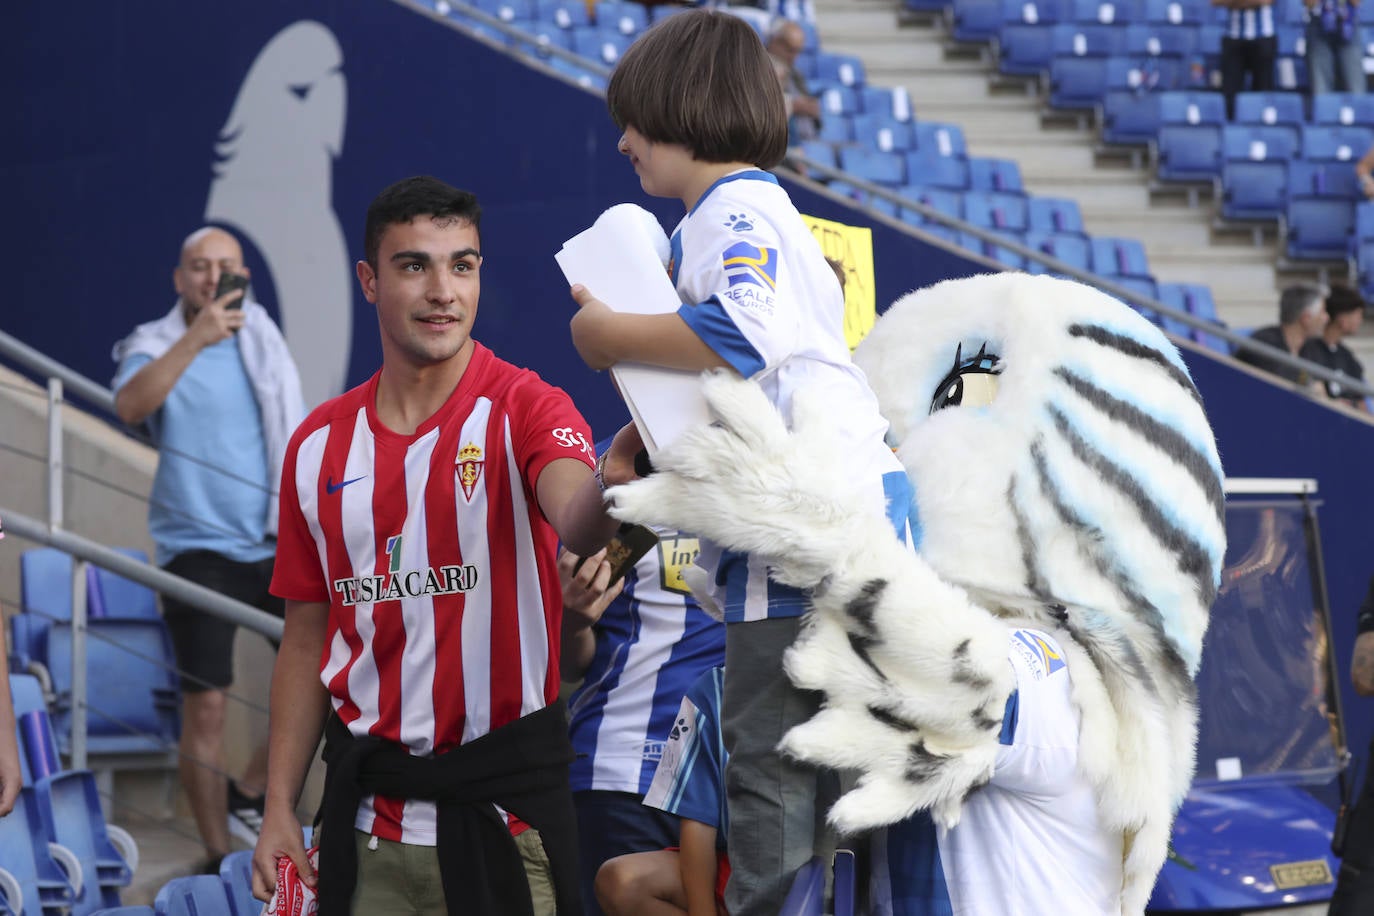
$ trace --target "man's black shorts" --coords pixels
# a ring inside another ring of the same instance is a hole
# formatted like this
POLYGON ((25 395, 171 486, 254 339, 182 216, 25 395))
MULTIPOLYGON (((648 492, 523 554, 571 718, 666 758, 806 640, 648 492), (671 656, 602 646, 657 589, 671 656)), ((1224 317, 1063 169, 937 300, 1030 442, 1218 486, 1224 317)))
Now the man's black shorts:
MULTIPOLYGON (((164 618, 169 629, 182 675, 181 686, 184 692, 197 692, 228 687, 233 682, 233 646, 237 625, 164 595, 162 599, 164 618)), ((274 564, 273 558, 247 563, 235 561, 211 551, 199 550, 178 554, 163 568, 169 572, 280 617, 284 617, 284 602, 268 592, 274 564)))

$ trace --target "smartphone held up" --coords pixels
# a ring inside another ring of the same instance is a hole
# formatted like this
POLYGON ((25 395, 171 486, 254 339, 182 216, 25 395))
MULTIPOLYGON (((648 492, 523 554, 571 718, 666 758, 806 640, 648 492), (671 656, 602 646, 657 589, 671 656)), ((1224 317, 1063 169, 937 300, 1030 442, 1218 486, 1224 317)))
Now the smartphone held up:
POLYGON ((240 291, 240 295, 225 305, 225 309, 240 309, 246 297, 246 291, 250 281, 248 276, 226 271, 221 274, 213 297, 217 300, 234 291, 240 291))

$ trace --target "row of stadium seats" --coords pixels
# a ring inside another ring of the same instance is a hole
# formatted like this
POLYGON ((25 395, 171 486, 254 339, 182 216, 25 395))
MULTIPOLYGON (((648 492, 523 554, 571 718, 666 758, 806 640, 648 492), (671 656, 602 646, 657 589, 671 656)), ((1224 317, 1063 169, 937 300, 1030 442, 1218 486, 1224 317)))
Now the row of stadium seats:
POLYGON ((252 896, 251 887, 251 851, 243 850, 225 855, 217 875, 195 875, 176 878, 166 883, 159 891, 152 906, 120 906, 92 911, 91 916, 258 916, 263 910, 263 903, 252 896))
POLYGON ((23 785, 15 809, 0 821, 0 916, 41 916, 48 913, 68 913, 81 916, 118 904, 120 889, 128 885, 138 864, 138 849, 130 834, 104 821, 94 774, 86 770, 62 770, 41 687, 32 675, 11 674, 10 687, 15 710, 23 785))

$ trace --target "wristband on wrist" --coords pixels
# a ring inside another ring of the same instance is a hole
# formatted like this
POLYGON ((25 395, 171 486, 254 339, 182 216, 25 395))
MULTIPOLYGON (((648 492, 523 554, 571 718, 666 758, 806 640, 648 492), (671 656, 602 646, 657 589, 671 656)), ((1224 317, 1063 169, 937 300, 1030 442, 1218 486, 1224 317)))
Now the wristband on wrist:
POLYGON ((607 458, 609 452, 603 452, 597 459, 594 470, 594 479, 600 492, 604 494, 607 488, 604 476, 604 471, 607 458))

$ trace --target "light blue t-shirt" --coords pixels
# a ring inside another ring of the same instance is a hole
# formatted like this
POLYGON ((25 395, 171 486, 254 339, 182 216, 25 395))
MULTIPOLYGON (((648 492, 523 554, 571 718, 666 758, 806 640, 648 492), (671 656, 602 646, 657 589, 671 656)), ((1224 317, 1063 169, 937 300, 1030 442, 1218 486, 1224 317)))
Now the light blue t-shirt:
MULTIPOLYGON (((238 562, 254 562, 273 556, 275 548, 265 537, 270 481, 260 410, 234 337, 203 349, 179 378, 161 407, 147 419, 160 458, 151 493, 148 521, 159 564, 164 565, 177 555, 192 550, 211 550, 238 562)), ((133 354, 121 363, 112 386, 116 391, 152 359, 146 354, 133 354)))

